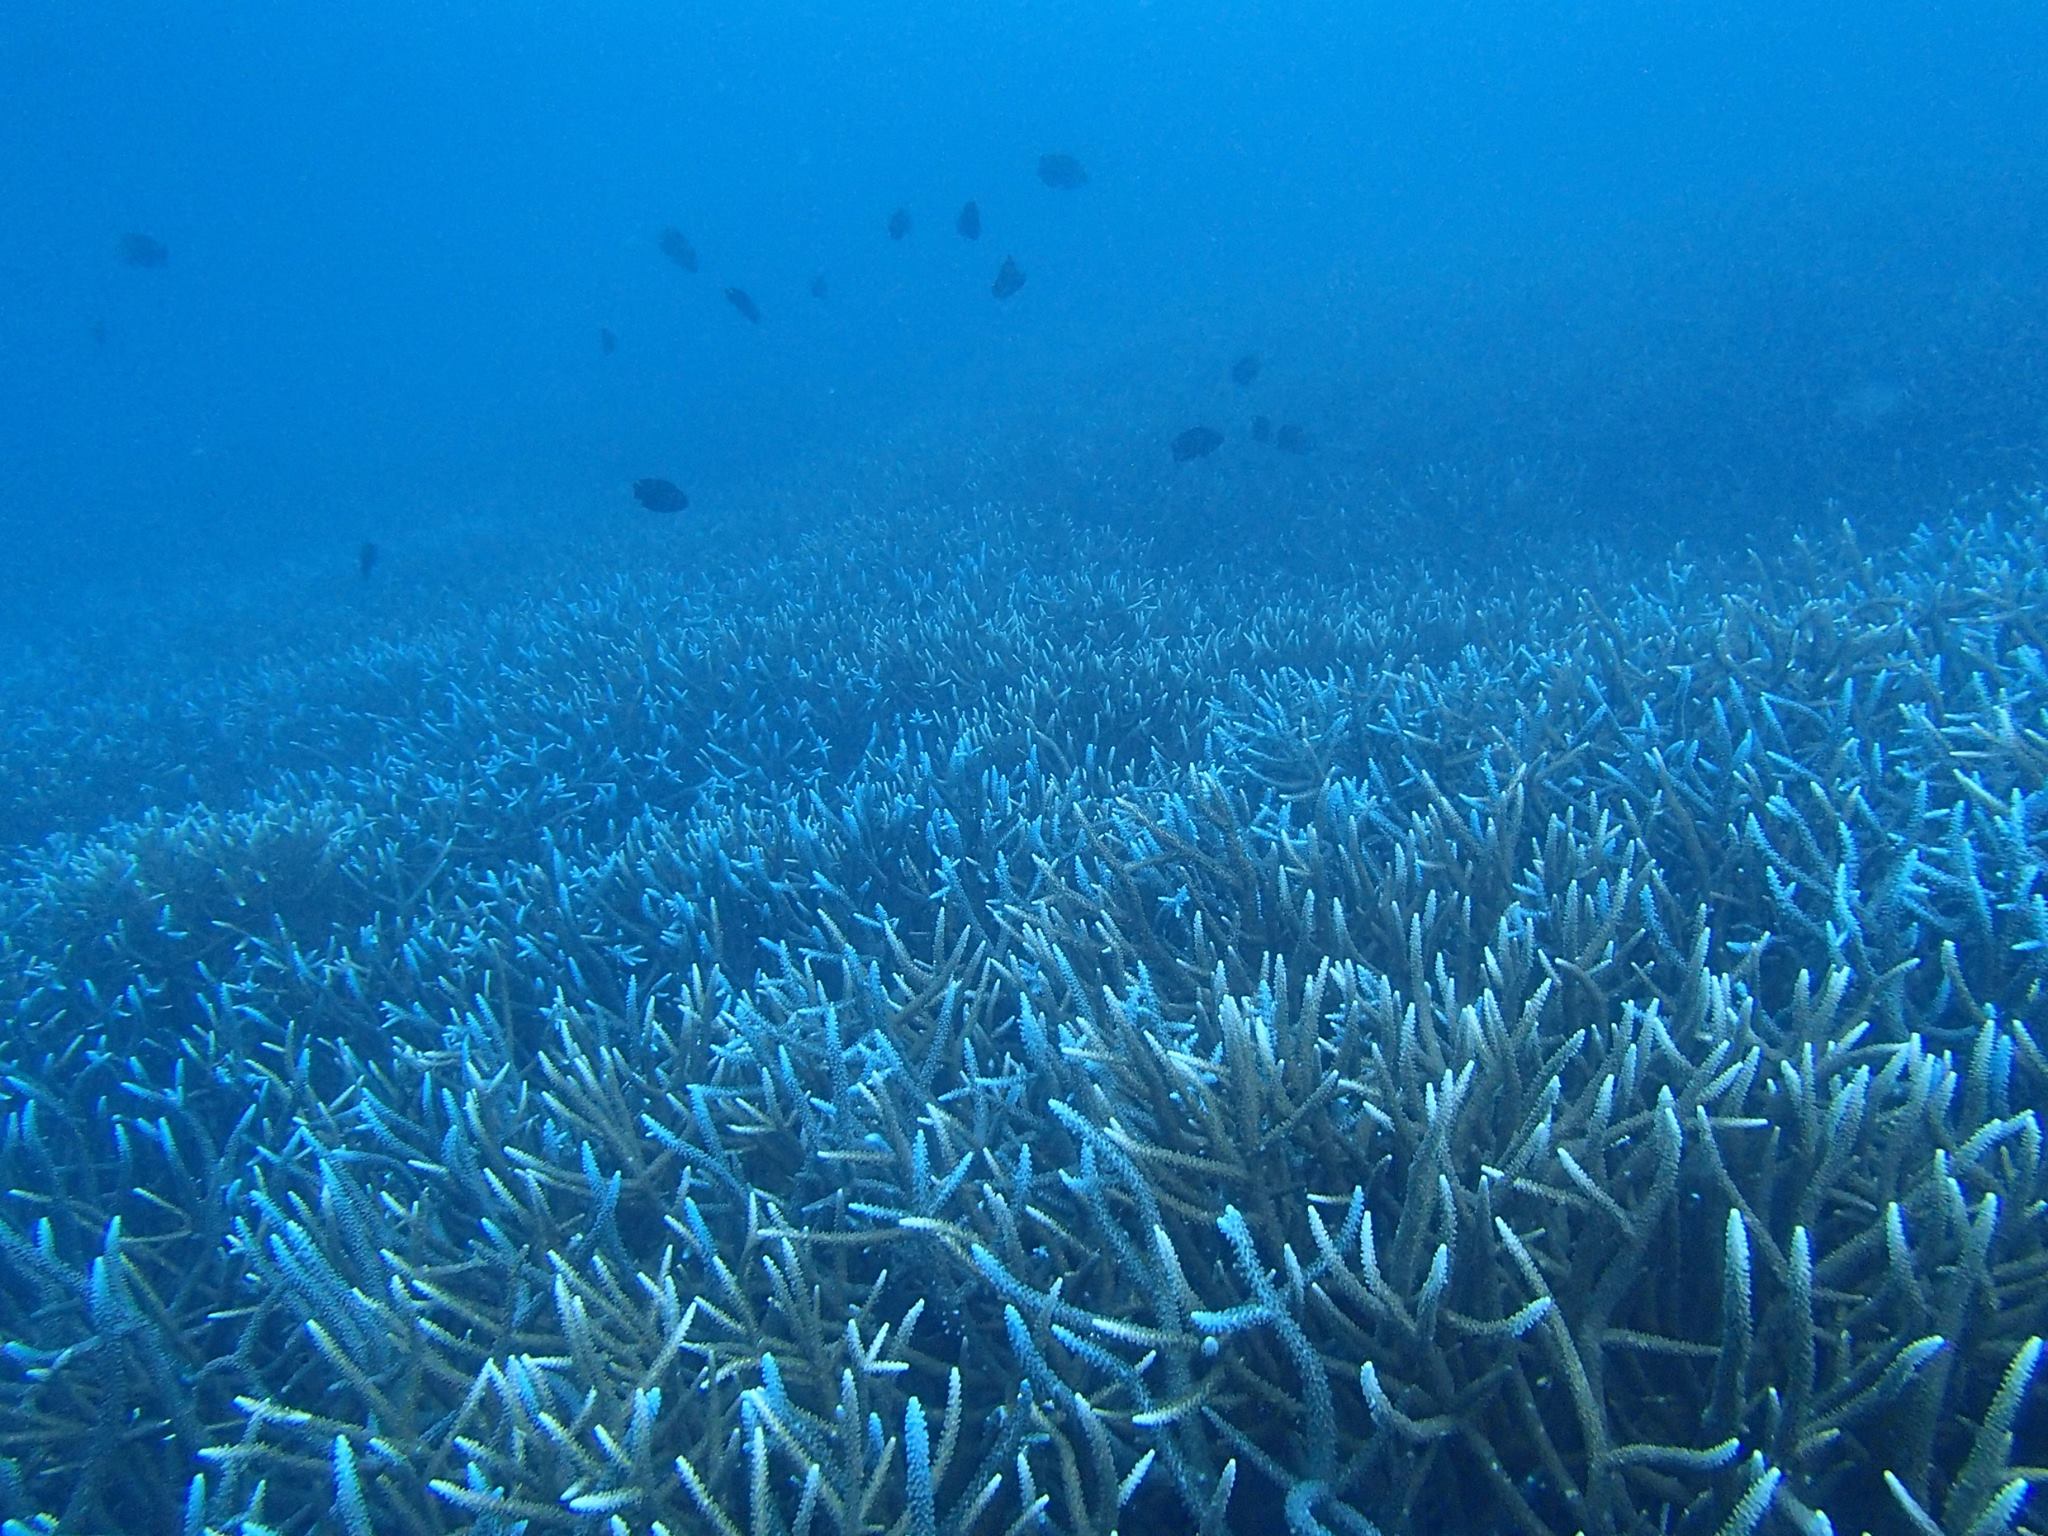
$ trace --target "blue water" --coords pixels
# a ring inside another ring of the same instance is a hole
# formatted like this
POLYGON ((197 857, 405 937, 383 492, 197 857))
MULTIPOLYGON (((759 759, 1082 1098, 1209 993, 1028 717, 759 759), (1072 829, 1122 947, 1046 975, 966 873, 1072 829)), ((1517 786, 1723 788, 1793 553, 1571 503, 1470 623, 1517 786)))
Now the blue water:
POLYGON ((2048 505, 2048 22, 2028 6, 1107 4, 168 8, 128 15, 20 0, 0 22, 0 1531, 873 1534, 2039 1532, 2048 1429, 2036 1367, 2048 1319, 2048 505))

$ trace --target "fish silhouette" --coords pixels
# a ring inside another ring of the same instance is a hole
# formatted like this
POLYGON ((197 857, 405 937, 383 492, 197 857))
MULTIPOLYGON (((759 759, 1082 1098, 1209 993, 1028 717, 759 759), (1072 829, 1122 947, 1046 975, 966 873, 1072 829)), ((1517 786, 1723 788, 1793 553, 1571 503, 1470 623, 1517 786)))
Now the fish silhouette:
POLYGON ((649 477, 636 480, 632 488, 633 497, 646 509, 658 513, 675 513, 686 509, 689 504, 688 496, 673 482, 664 478, 649 477))
POLYGON ((1230 373, 1233 383, 1240 387, 1247 387, 1255 381, 1261 369, 1261 361, 1257 355, 1248 353, 1240 357, 1232 366, 1230 373))
POLYGON ((681 231, 673 227, 666 227, 660 233, 659 246, 662 253, 674 264, 686 272, 696 272, 699 266, 698 257, 691 243, 681 231))
POLYGON ((1004 300, 1016 294, 1025 284, 1025 275, 1017 265, 1013 256, 1006 256, 991 286, 991 294, 998 300, 1004 300))
POLYGON ((1193 426, 1179 433, 1170 443, 1173 461, 1183 463, 1206 457, 1213 453, 1223 440, 1221 432, 1206 426, 1193 426))
POLYGON ((970 200, 961 209, 956 219, 956 230, 964 238, 970 240, 978 240, 981 233, 981 217, 977 202, 970 200))
POLYGON ((140 268, 161 268, 167 266, 169 254, 168 247, 161 241, 145 233, 131 231, 121 236, 118 247, 121 260, 128 266, 140 268))
POLYGON ((755 301, 743 290, 736 287, 728 287, 725 291, 725 298, 739 314, 751 323, 758 325, 761 321, 761 313, 755 301))
POLYGON ((1089 178, 1081 163, 1073 155, 1062 153, 1043 154, 1038 163, 1037 173, 1042 183, 1051 188, 1062 190, 1073 190, 1085 185, 1089 178))
POLYGON ((887 225, 887 231, 891 240, 900 241, 909 233, 912 227, 912 218, 907 208, 899 207, 890 216, 887 225))

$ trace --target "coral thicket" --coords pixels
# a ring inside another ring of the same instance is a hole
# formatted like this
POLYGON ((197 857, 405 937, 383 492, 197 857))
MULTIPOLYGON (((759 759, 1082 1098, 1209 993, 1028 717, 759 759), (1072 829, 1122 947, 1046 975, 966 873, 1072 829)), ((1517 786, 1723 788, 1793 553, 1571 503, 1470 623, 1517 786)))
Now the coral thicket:
POLYGON ((0 1509, 10 1531, 781 1533, 1490 1532, 1545 1536, 1836 1530, 1977 1536, 2040 1528, 2026 1498, 2048 1456, 2035 1376, 2048 1315, 2042 989, 2048 963, 2048 511, 2023 500, 1967 507, 1882 549, 1840 535, 1752 560, 1635 567, 1599 552, 1491 561, 1416 554, 1255 569, 1072 558, 1092 536, 999 512, 850 521, 790 549, 465 610, 335 651, 290 687, 194 680, 186 709, 246 712, 246 751, 183 799, 112 819, 66 810, 62 729, 119 739, 122 721, 58 710, 0 768, 57 836, 24 845, 0 902, 0 1509))

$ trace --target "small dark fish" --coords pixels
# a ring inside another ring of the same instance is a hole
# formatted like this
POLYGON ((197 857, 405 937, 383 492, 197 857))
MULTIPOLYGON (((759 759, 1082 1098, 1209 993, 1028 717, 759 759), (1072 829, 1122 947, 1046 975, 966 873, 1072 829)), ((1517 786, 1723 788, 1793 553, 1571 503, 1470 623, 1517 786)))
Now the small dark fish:
POLYGON ((1274 435, 1273 444, 1276 450, 1294 454, 1302 454, 1308 452, 1312 444, 1304 429, 1298 425, 1289 423, 1280 425, 1274 435))
POLYGON ((977 202, 970 200, 961 209, 956 219, 956 229, 960 236, 969 240, 978 240, 981 233, 981 217, 977 202))
POLYGON ((1224 439, 1218 430, 1204 426, 1196 426, 1183 431, 1172 440, 1171 447, 1173 461, 1183 463, 1206 457, 1215 451, 1224 439))
POLYGON ((631 488, 635 499, 647 510, 666 514, 680 512, 689 506, 688 496, 673 482, 664 478, 649 477, 636 480, 631 488))
POLYGON ((108 333, 104 320, 96 319, 90 325, 90 336, 95 345, 103 346, 107 343, 108 333))
POLYGON ((1254 441, 1264 444, 1272 441, 1273 431, 1273 424, 1269 416, 1261 414, 1254 417, 1251 424, 1251 435, 1254 441))
POLYGON ((169 254, 167 245, 147 234, 139 232, 128 232, 121 237, 119 243, 120 258, 126 265, 139 268, 161 268, 167 266, 169 254))
POLYGON ((1078 160, 1071 155, 1063 153, 1049 153, 1041 156, 1037 172, 1040 180, 1049 187, 1062 190, 1076 189, 1088 183, 1088 175, 1078 160))
POLYGON ((608 356, 616 352, 617 340, 615 333, 607 327, 599 327, 599 343, 602 354, 608 356))
POLYGON ((809 292, 814 299, 823 300, 827 298, 829 293, 829 287, 826 276, 821 273, 814 277, 809 286, 809 292))
POLYGON ((381 557, 381 550, 375 542, 365 541, 360 546, 358 553, 358 567, 360 578, 366 581, 370 578, 381 557))
POLYGON ((998 300, 1004 300, 1015 295, 1025 284, 1025 275, 1017 265, 1012 255, 1006 257, 991 286, 991 293, 998 300))
POLYGON ((1240 357, 1232 366, 1230 373, 1233 383, 1240 387, 1246 387, 1252 384, 1258 376, 1261 368, 1260 358, 1255 354, 1248 353, 1240 357))
POLYGON ((674 264, 686 272, 697 272, 699 265, 698 256, 692 244, 680 230, 671 226, 663 228, 659 237, 659 249, 674 264))
POLYGON ((736 287, 730 287, 725 290, 725 298, 739 314, 751 323, 758 325, 761 320, 761 313, 755 301, 743 290, 736 287))
POLYGON ((888 220, 887 229, 890 238, 895 241, 901 241, 912 229, 912 218, 907 208, 900 207, 893 211, 888 220))

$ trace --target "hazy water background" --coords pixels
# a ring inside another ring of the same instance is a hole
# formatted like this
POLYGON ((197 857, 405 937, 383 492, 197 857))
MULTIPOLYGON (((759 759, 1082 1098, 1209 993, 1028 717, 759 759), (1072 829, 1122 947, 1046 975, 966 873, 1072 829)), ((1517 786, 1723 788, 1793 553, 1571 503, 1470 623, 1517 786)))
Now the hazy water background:
MULTIPOLYGON (((934 465, 962 447, 1050 453, 1084 499, 1091 477, 1155 476, 1172 432, 1213 417, 1240 458, 1249 411, 1223 375, 1241 350, 1265 357, 1262 407, 1304 422, 1329 462, 1414 487, 1442 463, 1538 477, 1598 532, 1682 526, 1756 536, 1842 500, 1863 516, 1915 516, 1954 488, 2031 474, 2042 433, 2048 119, 2038 108, 2048 24, 2032 5, 1237 4, 1189 3, 428 5, 99 7, 15 0, 0 24, 0 595, 17 637, 192 601, 193 589, 302 603, 351 582, 358 541, 377 539, 391 571, 516 547, 515 568, 540 575, 640 516, 623 489, 638 474, 672 475, 709 515, 748 512, 739 490, 829 473, 854 498, 874 443, 905 441, 934 465), (1039 153, 1075 153, 1093 179, 1070 195, 1037 184, 1039 153), (124 267, 115 246, 133 228, 168 244, 163 270, 124 267), (655 250, 663 224, 688 231, 704 269, 685 276, 655 250), (1030 274, 1024 293, 998 306, 986 287, 1006 251, 1030 274), (756 295, 766 323, 748 328, 719 297, 728 282, 756 295), (969 196, 988 226, 976 245, 950 229, 969 196), (899 245, 883 229, 899 203, 917 224, 899 245)), ((1145 524, 1144 496, 1101 496, 1101 515, 1145 524)), ((689 540, 702 528, 665 524, 629 536, 689 540)))

